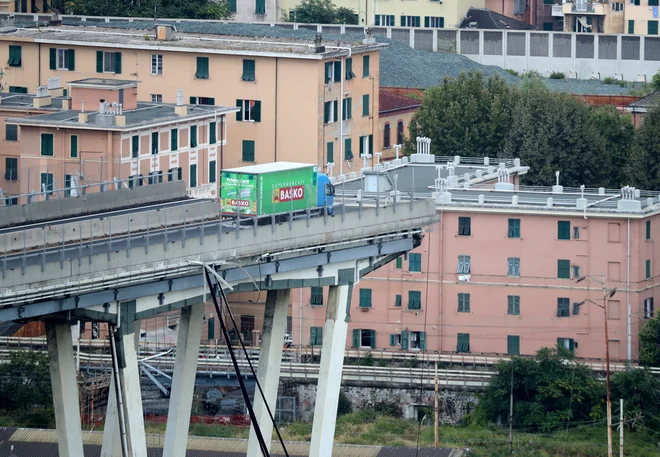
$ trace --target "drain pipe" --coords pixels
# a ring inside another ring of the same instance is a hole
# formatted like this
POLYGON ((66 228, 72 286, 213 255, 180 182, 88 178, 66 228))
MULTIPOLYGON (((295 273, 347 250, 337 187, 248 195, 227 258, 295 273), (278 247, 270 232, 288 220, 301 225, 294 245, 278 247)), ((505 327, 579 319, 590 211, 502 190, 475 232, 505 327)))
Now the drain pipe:
POLYGON ((113 325, 111 329, 110 346, 111 344, 112 367, 115 384, 115 392, 117 399, 117 406, 118 420, 120 428, 121 440, 122 457, 128 457, 128 447, 123 402, 123 390, 121 384, 121 378, 119 374, 119 369, 118 365, 116 344, 115 337, 117 333, 117 328, 113 325))
POLYGON ((335 48, 348 50, 348 57, 343 57, 340 61, 342 65, 342 72, 340 82, 339 110, 340 112, 338 118, 340 125, 340 137, 339 135, 340 143, 340 167, 339 174, 342 175, 343 173, 344 149, 343 126, 343 119, 344 113, 343 106, 344 82, 346 71, 346 58, 350 58, 352 54, 352 48, 348 47, 340 47, 338 46, 335 48))
POLYGON ((627 220, 627 288, 627 326, 626 330, 627 346, 627 360, 630 365, 632 358, 632 345, 631 322, 631 312, 630 289, 630 272, 631 264, 630 259, 631 253, 630 230, 630 217, 627 220))
POLYGON ((303 339, 303 314, 302 316, 303 310, 303 290, 301 287, 299 290, 299 343, 300 353, 302 353, 303 339))

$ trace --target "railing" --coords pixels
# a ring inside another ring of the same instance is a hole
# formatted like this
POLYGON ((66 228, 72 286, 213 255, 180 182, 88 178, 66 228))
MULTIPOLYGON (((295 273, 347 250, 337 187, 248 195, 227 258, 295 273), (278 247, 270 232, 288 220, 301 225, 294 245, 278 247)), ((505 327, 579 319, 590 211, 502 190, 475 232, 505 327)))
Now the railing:
POLYGON ((563 5, 559 4, 555 4, 553 5, 552 6, 552 16, 557 17, 564 17, 563 5))

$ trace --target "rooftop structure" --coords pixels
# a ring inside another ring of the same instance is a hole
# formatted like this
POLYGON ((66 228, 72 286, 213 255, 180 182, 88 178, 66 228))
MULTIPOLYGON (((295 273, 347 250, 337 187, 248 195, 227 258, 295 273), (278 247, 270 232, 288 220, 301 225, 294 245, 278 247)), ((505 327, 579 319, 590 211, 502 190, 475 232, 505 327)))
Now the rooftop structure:
POLYGON ((536 27, 526 22, 515 19, 485 8, 474 8, 470 7, 466 13, 465 16, 458 26, 458 28, 485 29, 497 29, 520 30, 534 30, 536 27))

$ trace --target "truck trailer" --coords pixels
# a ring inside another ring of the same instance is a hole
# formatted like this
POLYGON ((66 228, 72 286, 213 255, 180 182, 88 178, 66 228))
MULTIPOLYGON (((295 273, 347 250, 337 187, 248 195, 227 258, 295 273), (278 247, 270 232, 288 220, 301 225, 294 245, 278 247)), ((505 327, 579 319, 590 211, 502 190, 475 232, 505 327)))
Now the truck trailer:
MULTIPOLYGON (((326 174, 318 173, 318 165, 290 162, 275 162, 264 164, 254 165, 222 170, 221 175, 221 189, 220 193, 222 213, 243 216, 261 216, 274 214, 306 212, 309 208, 319 212, 326 206, 330 215, 334 201, 334 188, 326 174)), ((286 220, 286 215, 283 214, 278 220, 286 220)))

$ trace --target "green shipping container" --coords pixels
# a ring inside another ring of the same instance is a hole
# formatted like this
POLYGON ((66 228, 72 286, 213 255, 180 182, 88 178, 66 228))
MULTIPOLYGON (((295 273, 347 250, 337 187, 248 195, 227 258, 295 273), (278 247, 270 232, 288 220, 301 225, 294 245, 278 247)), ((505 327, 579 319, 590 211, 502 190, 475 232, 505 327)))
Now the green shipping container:
POLYGON ((317 191, 318 169, 317 165, 286 162, 275 162, 266 164, 249 166, 223 170, 221 180, 221 207, 223 213, 237 213, 248 216, 257 216, 303 210, 317 206, 317 191))

